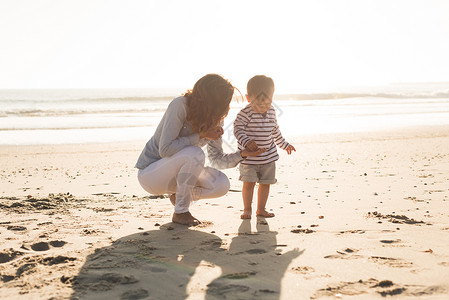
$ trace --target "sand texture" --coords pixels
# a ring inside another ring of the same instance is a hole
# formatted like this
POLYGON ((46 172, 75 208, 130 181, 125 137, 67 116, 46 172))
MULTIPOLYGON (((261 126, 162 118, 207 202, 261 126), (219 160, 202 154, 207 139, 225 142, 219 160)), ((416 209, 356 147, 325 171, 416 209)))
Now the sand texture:
POLYGON ((290 156, 280 150, 281 157, 277 164, 277 184, 272 186, 267 206, 277 217, 269 219, 255 218, 243 221, 239 218, 242 209, 241 190, 237 169, 225 170, 231 182, 231 191, 223 198, 199 201, 191 205, 192 214, 204 222, 198 227, 187 227, 171 223, 172 207, 168 198, 149 196, 139 186, 133 166, 145 141, 128 144, 99 144, 79 145, 0 147, 0 299, 335 299, 449 299, 449 129, 439 127, 416 130, 293 138, 297 152, 290 156))

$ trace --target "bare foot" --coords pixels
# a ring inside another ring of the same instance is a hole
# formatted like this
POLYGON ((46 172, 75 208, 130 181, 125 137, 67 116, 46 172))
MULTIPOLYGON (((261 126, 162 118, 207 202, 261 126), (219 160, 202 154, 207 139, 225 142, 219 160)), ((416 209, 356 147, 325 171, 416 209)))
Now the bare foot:
POLYGON ((201 223, 200 221, 192 216, 190 212, 187 212, 183 213, 174 213, 172 218, 172 222, 175 223, 186 225, 191 225, 195 226, 201 223))
POLYGON ((173 206, 175 206, 176 197, 176 193, 175 193, 171 195, 170 196, 170 200, 173 206))
POLYGON ((239 217, 242 219, 251 219, 251 216, 252 212, 250 211, 244 211, 242 215, 239 217))
POLYGON ((273 213, 268 212, 265 210, 258 210, 256 213, 257 216, 261 216, 266 218, 270 218, 275 216, 275 214, 273 213))

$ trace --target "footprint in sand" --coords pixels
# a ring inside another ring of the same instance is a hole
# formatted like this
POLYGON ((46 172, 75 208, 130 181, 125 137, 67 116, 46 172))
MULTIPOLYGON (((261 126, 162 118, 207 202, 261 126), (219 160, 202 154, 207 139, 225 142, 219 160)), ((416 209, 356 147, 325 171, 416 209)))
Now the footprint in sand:
POLYGON ((31 263, 27 263, 22 265, 17 269, 16 273, 16 277, 20 277, 23 274, 30 270, 35 268, 37 264, 38 263, 32 262, 31 263))
POLYGON ((35 251, 46 251, 50 249, 50 247, 48 243, 46 242, 38 242, 40 243, 36 243, 31 245, 31 249, 35 251))
POLYGON ((76 259, 76 258, 64 256, 60 255, 61 256, 51 257, 47 257, 42 260, 42 263, 46 265, 53 265, 57 264, 66 263, 70 261, 75 261, 76 259))
POLYGON ((111 283, 120 284, 129 284, 136 283, 139 281, 132 275, 124 275, 119 273, 115 273, 111 272, 112 273, 107 273, 103 274, 100 278, 100 280, 104 280, 111 283))
POLYGON ((388 244, 392 244, 401 242, 401 240, 399 239, 395 240, 380 240, 381 243, 388 244))
POLYGON ((323 258, 332 259, 358 259, 364 257, 360 255, 352 254, 357 252, 360 250, 349 248, 347 248, 341 251, 335 251, 339 254, 329 255, 328 255, 323 258))
POLYGON ((396 258, 384 257, 374 256, 372 256, 368 259, 376 263, 389 266, 391 267, 400 268, 410 268, 414 265, 413 264, 412 262, 405 261, 401 259, 396 258))
MULTIPOLYGON (((50 266, 57 264, 65 263, 76 260, 76 258, 63 256, 49 257, 43 258, 39 256, 35 256, 33 257, 26 257, 13 264, 13 266, 19 266, 16 270, 15 275, 0 275, 0 280, 3 282, 8 282, 20 277, 25 274, 26 275, 29 273, 33 273, 35 268, 40 264, 50 266)), ((0 253, 1 262, 8 262, 12 260, 18 256, 22 255, 23 253, 15 251, 11 249, 7 252, 0 253)), ((60 279, 64 284, 63 278, 60 279)))
POLYGON ((360 280, 352 282, 341 282, 329 285, 325 288, 319 290, 310 298, 315 299, 323 297, 334 297, 337 295, 344 296, 342 295, 352 296, 364 294, 377 294, 382 296, 382 297, 398 295, 407 296, 420 296, 446 293, 446 289, 440 286, 427 286, 429 287, 414 285, 402 285, 395 283, 390 280, 384 280, 380 281, 373 278, 365 280, 360 280))
POLYGON ((22 252, 16 251, 14 249, 10 248, 11 249, 4 251, 6 252, 0 252, 0 263, 6 263, 10 261, 23 254, 22 252))
POLYGON ((149 296, 149 292, 147 290, 143 289, 135 289, 137 290, 132 290, 124 292, 120 297, 120 300, 135 300, 147 298, 149 296))
POLYGON ((262 254, 267 252, 266 250, 262 249, 250 249, 244 252, 247 252, 245 253, 252 254, 262 254))
POLYGON ((381 240, 378 242, 382 243, 382 247, 410 247, 403 243, 404 242, 400 239, 395 239, 393 240, 381 240))
POLYGON ((208 240, 202 241, 200 245, 202 250, 205 250, 209 248, 216 249, 217 249, 222 245, 222 241, 219 239, 210 239, 208 240))
POLYGON ((62 247, 66 244, 68 243, 64 241, 56 240, 58 241, 51 241, 50 244, 52 247, 62 247))
POLYGON ((5 283, 15 279, 16 277, 17 276, 5 275, 0 275, 0 280, 5 283))
POLYGON ((16 231, 24 231, 28 229, 24 226, 16 225, 11 225, 7 227, 7 230, 16 231))
MULTIPOLYGON (((89 276, 85 278, 78 278, 76 283, 83 286, 87 286, 90 290, 98 292, 107 291, 111 290, 117 285, 126 285, 136 283, 140 281, 132 275, 125 275, 120 273, 112 272, 108 272, 110 273, 105 273, 100 276, 96 274, 93 276, 89 276)), ((128 298, 120 298, 123 299, 142 299, 137 295, 144 295, 140 293, 133 294, 134 292, 139 290, 131 290, 121 295, 126 294, 128 298)), ((143 298, 148 297, 148 294, 144 297, 143 298)))
MULTIPOLYGON (((43 258, 39 256, 36 256, 32 257, 26 257, 21 261, 20 261, 16 264, 20 266, 18 268, 16 271, 16 276, 14 277, 19 277, 23 275, 21 274, 27 273, 39 265, 44 265, 51 266, 53 265, 65 263, 77 260, 75 259, 77 258, 64 256, 48 257, 43 258)), ((14 279, 13 277, 11 280, 14 279)))
MULTIPOLYGON (((32 244, 29 247, 34 251, 46 251, 50 250, 50 246, 53 247, 59 248, 64 246, 68 242, 57 240, 56 241, 44 242, 40 242, 32 244)), ((27 245, 22 245, 21 249, 22 248, 26 250, 30 250, 29 249, 27 245)))
POLYGON ((227 284, 216 281, 215 281, 210 284, 207 285, 208 289, 208 293, 218 296, 223 297, 230 297, 230 299, 235 298, 232 296, 236 296, 236 294, 247 292, 250 288, 248 286, 233 284, 227 284))
POLYGON ((389 214, 385 215, 380 213, 376 211, 372 212, 368 212, 367 217, 369 218, 371 217, 380 219, 384 219, 392 223, 401 224, 407 224, 418 225, 425 224, 430 225, 430 224, 410 218, 404 215, 399 215, 389 214))

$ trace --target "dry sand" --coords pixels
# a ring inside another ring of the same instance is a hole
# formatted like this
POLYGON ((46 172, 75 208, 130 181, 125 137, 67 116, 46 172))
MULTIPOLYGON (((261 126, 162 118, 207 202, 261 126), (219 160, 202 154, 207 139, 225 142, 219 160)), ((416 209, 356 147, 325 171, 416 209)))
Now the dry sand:
POLYGON ((390 297, 401 299, 449 299, 449 128, 439 127, 359 134, 348 134, 295 138, 293 143, 298 151, 291 157, 282 152, 278 165, 278 183, 272 186, 268 206, 277 216, 271 219, 239 220, 242 207, 237 169, 225 170, 231 181, 231 191, 221 199, 202 200, 192 205, 191 212, 204 223, 200 226, 191 228, 171 223, 172 207, 168 199, 150 197, 139 187, 133 166, 145 141, 135 143, 13 147, 0 147, 0 242, 0 299, 311 299, 368 299, 390 297))

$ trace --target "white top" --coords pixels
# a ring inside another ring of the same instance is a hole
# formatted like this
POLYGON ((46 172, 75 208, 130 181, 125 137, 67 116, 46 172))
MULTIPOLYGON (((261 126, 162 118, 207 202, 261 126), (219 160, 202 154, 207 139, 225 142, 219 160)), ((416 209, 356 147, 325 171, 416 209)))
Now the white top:
POLYGON ((244 150, 249 140, 254 140, 257 144, 259 148, 266 148, 265 152, 256 157, 247 157, 240 163, 253 165, 266 164, 278 160, 279 156, 277 152, 276 145, 285 150, 290 144, 283 138, 278 126, 276 116, 276 111, 272 105, 269 110, 263 114, 255 112, 250 104, 249 104, 239 112, 234 123, 234 134, 238 141, 239 150, 244 150))
POLYGON ((212 167, 223 169, 235 167, 242 159, 240 152, 228 153, 223 153, 222 142, 222 138, 215 140, 200 139, 198 133, 194 133, 189 122, 187 122, 187 110, 186 103, 187 99, 184 97, 178 97, 171 101, 153 136, 146 144, 139 157, 135 167, 142 170, 152 163, 164 157, 169 157, 186 147, 192 145, 202 147, 207 145, 208 158, 212 167))

